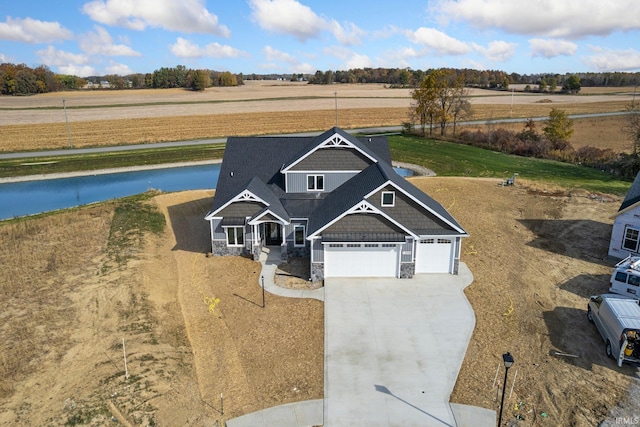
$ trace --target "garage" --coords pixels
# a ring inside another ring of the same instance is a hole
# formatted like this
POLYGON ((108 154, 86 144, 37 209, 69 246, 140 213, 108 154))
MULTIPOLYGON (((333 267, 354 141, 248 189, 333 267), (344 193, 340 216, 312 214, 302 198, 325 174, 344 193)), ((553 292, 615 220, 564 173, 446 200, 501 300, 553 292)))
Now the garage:
POLYGON ((427 238, 418 240, 416 247, 416 252, 415 273, 450 273, 454 245, 452 239, 440 238, 427 238))
POLYGON ((399 250, 399 245, 393 244, 363 243, 351 243, 349 244, 337 243, 324 244, 324 251, 325 277, 397 277, 398 272, 399 250))

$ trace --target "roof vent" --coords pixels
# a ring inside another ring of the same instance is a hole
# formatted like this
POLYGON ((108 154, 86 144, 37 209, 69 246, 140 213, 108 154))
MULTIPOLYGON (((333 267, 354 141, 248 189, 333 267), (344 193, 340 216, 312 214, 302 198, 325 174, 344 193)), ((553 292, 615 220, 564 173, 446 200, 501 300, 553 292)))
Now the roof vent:
POLYGON ((230 173, 231 178, 232 177, 234 176, 234 172, 232 170, 230 173))

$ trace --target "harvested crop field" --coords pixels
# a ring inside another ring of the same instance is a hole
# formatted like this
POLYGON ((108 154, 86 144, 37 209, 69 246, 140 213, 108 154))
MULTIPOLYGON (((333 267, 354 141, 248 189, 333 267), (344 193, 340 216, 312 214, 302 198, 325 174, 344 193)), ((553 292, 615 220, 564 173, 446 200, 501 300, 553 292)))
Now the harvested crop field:
MULTIPOLYGON (((325 130, 336 123, 335 105, 337 99, 338 111, 338 125, 346 129, 373 126, 398 126, 407 121, 411 98, 409 89, 391 89, 378 84, 325 86, 294 83, 248 82, 244 86, 229 88, 211 88, 199 93, 178 89, 125 91, 87 91, 55 93, 26 97, 0 97, 0 151, 38 150, 69 147, 69 139, 65 121, 67 117, 74 147, 113 145, 225 137, 232 135, 245 135, 325 130), (63 98, 67 108, 66 117, 62 106, 63 98)), ((525 118, 546 116, 553 107, 561 108, 571 114, 622 111, 633 96, 633 89, 621 88, 612 93, 590 95, 587 87, 584 95, 535 94, 499 92, 473 89, 470 100, 475 109, 471 119, 525 118)))

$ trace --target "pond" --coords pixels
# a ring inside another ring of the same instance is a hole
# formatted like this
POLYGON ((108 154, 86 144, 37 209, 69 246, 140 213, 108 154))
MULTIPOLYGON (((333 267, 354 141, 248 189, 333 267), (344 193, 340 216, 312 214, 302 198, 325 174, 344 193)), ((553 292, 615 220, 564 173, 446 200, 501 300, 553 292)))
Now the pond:
POLYGON ((173 167, 158 169, 91 175, 67 178, 61 178, 0 184, 0 220, 78 206, 142 193, 151 189, 161 190, 167 192, 201 189, 216 189, 221 164, 206 164, 193 166, 173 167))
MULTIPOLYGON (((0 184, 0 220, 35 214, 139 194, 152 189, 168 192, 202 189, 216 189, 221 164, 207 164, 194 166, 170 167, 158 169, 80 176, 76 177, 39 180, 0 184)), ((413 176, 414 172, 409 169, 393 167, 400 176, 406 177, 413 176)))

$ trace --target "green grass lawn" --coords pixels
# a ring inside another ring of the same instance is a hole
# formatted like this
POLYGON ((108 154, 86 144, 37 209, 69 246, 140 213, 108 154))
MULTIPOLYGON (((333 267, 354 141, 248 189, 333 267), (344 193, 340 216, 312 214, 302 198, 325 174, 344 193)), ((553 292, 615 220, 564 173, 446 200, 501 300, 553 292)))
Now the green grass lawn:
POLYGON ((518 173, 520 177, 530 180, 552 183, 569 189, 580 188, 590 191, 621 195, 627 194, 632 182, 621 180, 610 174, 592 168, 555 161, 516 156, 465 145, 410 136, 399 135, 388 137, 393 160, 421 165, 430 169, 440 176, 494 177, 504 179, 518 173))
MULTIPOLYGON (((621 195, 626 194, 632 182, 621 180, 610 174, 587 167, 554 161, 515 156, 460 144, 401 135, 391 135, 389 139, 392 158, 396 161, 411 163, 427 167, 440 176, 494 177, 498 179, 504 179, 518 173, 521 178, 536 181, 547 182, 570 189, 581 188, 590 191, 621 195)), ((0 161, 0 177, 92 170, 108 168, 216 159, 223 158, 224 144, 208 145, 165 148, 153 148, 151 145, 143 150, 81 155, 5 160, 0 161)))

